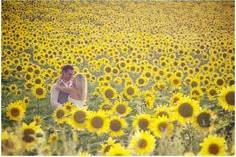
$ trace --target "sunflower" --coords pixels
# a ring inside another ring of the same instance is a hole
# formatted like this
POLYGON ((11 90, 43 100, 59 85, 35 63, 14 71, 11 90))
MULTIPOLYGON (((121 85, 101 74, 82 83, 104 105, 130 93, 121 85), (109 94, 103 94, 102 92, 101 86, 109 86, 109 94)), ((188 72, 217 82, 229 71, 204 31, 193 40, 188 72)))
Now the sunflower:
POLYGON ((23 123, 23 125, 21 129, 20 128, 21 132, 21 140, 23 145, 23 149, 24 148, 29 151, 37 147, 37 142, 38 144, 37 138, 37 134, 41 132, 42 132, 42 131, 39 125, 36 125, 35 122, 31 122, 33 123, 27 124, 23 123))
POLYGON ((149 133, 151 132, 143 131, 139 131, 135 133, 132 137, 130 141, 129 147, 133 153, 133 154, 142 155, 148 155, 152 153, 155 147, 155 138, 154 136, 149 133))
POLYGON ((184 96, 183 93, 179 92, 175 93, 174 93, 171 98, 170 103, 170 105, 171 103, 174 107, 178 101, 184 96))
POLYGON ((122 83, 122 79, 118 76, 116 77, 115 77, 113 81, 115 81, 113 82, 119 85, 123 84, 122 83))
POLYGON ((38 99, 42 99, 46 97, 47 93, 47 92, 46 88, 42 85, 34 85, 32 90, 32 94, 38 99))
POLYGON ((181 82, 181 78, 174 75, 173 75, 169 78, 171 86, 178 89, 180 88, 182 83, 181 82))
POLYGON ((174 119, 173 113, 174 107, 170 106, 166 104, 166 105, 157 106, 155 111, 153 115, 151 115, 155 118, 162 117, 160 116, 165 116, 171 120, 175 120, 174 119))
POLYGON ((104 73, 106 74, 110 74, 112 71, 112 67, 108 65, 104 66, 104 73))
POLYGON ((16 92, 18 88, 16 84, 12 84, 9 86, 10 92, 14 92, 12 93, 16 92))
POLYGON ((19 151, 20 147, 21 147, 19 142, 18 141, 18 137, 12 133, 8 133, 5 129, 4 133, 3 131, 1 137, 1 148, 3 155, 12 155, 17 152, 19 151))
POLYGON ((55 122, 59 124, 62 124, 66 121, 68 117, 68 113, 67 112, 63 107, 64 106, 59 106, 61 107, 57 107, 55 111, 53 112, 52 116, 55 122))
POLYGON ((102 110, 106 112, 112 111, 112 106, 110 101, 106 100, 99 105, 100 110, 102 110))
POLYGON ((117 116, 112 116, 114 117, 109 118, 109 134, 113 137, 118 137, 123 135, 124 133, 123 129, 124 130, 126 127, 127 129, 127 122, 123 119, 117 116))
POLYGON ((41 77, 37 77, 33 79, 34 84, 39 85, 43 84, 43 81, 41 77))
POLYGON ((225 80, 221 77, 216 77, 218 78, 214 78, 215 85, 216 85, 221 88, 222 86, 223 88, 225 84, 225 80))
POLYGON ((200 86, 200 80, 196 78, 190 78, 190 87, 193 88, 200 86))
POLYGON ((78 109, 78 108, 74 110, 73 109, 70 117, 69 117, 67 122, 74 128, 79 130, 84 129, 85 129, 88 115, 88 111, 84 108, 82 109, 78 109))
POLYGON ((136 117, 134 119, 132 124, 133 128, 137 130, 137 129, 144 130, 148 130, 149 127, 152 121, 151 115, 147 114, 138 114, 140 115, 136 115, 136 117))
POLYGON ((39 115, 35 115, 33 119, 34 122, 35 120, 35 125, 41 125, 42 121, 42 119, 39 115))
POLYGON ((116 113, 121 116, 125 116, 129 114, 130 113, 132 109, 129 107, 127 102, 125 101, 124 101, 118 100, 120 101, 115 101, 113 108, 113 112, 116 113))
POLYGON ((190 92, 191 96, 192 99, 196 100, 200 100, 201 96, 202 98, 203 93, 201 88, 199 87, 194 87, 196 88, 192 88, 190 92))
POLYGON ((25 81, 31 80, 33 78, 33 74, 31 73, 26 73, 24 76, 25 81))
POLYGON ((109 137, 107 141, 100 146, 102 147, 101 150, 98 152, 101 153, 103 155, 107 155, 107 154, 112 146, 116 143, 115 140, 110 137, 109 137))
POLYGON ((187 97, 183 97, 183 98, 180 99, 182 100, 179 100, 175 108, 175 114, 176 118, 179 122, 183 124, 187 122, 192 122, 193 118, 198 114, 199 110, 199 105, 197 101, 190 99, 192 98, 187 97))
POLYGON ((128 99, 130 99, 136 96, 137 96, 138 92, 138 88, 135 86, 131 84, 132 85, 126 85, 126 86, 123 92, 124 92, 124 96, 128 99))
POLYGON ((208 88, 206 92, 209 99, 210 100, 215 100, 217 98, 218 92, 218 88, 212 87, 214 86, 212 86, 208 88))
POLYGON ((206 109, 201 109, 199 113, 198 113, 194 119, 194 123, 192 123, 196 126, 195 127, 203 131, 211 131, 213 128, 214 120, 216 119, 216 115, 211 111, 206 109))
POLYGON ((25 112, 26 108, 24 105, 22 105, 21 101, 18 101, 11 103, 7 106, 7 110, 6 115, 10 120, 19 121, 21 121, 24 117, 25 112))
POLYGON ((8 76, 11 76, 11 72, 10 69, 4 69, 2 73, 3 78, 6 80, 10 77, 8 76))
POLYGON ((48 141, 49 144, 54 144, 52 143, 58 142, 56 141, 60 138, 59 137, 57 132, 53 132, 55 133, 51 133, 49 136, 48 141))
POLYGON ((103 97, 105 100, 107 99, 111 100, 109 99, 114 99, 117 95, 117 93, 115 89, 110 86, 105 86, 107 87, 103 87, 102 92, 103 97))
POLYGON ((216 135, 210 135, 204 139, 202 143, 200 143, 201 149, 199 153, 199 155, 208 155, 206 156, 212 155, 217 156, 215 155, 224 156, 226 155, 226 148, 225 139, 223 137, 219 137, 216 135))
POLYGON ((234 111, 235 107, 235 92, 234 85, 232 86, 226 87, 220 90, 219 92, 218 101, 221 107, 225 110, 230 111, 234 111))
POLYGON ((69 113, 72 112, 72 111, 77 109, 78 107, 77 106, 72 104, 72 103, 68 101, 69 102, 67 102, 63 104, 63 108, 69 113))
POLYGON ((90 116, 89 114, 88 116, 87 127, 88 131, 92 132, 96 132, 99 135, 105 132, 107 132, 108 128, 108 120, 106 116, 103 111, 100 111, 96 112, 91 112, 90 116))
POLYGON ((27 81, 24 85, 25 89, 27 90, 32 88, 33 86, 33 85, 31 81, 27 81))
POLYGON ((106 154, 109 156, 130 156, 131 154, 130 150, 122 146, 122 145, 118 143, 113 145, 112 145, 110 149, 109 148, 109 152, 106 154))
POLYGON ((139 87, 143 87, 147 85, 148 84, 148 80, 147 77, 143 76, 139 77, 136 81, 136 85, 139 87))
POLYGON ((162 117, 154 118, 154 120, 149 127, 149 129, 153 132, 155 136, 160 138, 163 137, 168 136, 169 138, 172 134, 174 126, 173 125, 173 124, 171 120, 165 116, 160 116, 162 117))
POLYGON ((24 97, 23 102, 26 104, 30 103, 29 102, 29 97, 24 97))

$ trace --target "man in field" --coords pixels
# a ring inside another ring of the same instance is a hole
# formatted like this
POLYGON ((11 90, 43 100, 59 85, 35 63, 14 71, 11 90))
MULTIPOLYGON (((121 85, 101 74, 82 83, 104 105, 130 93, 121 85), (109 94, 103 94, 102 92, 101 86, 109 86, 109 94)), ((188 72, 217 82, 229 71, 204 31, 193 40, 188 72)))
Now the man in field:
MULTIPOLYGON (((51 101, 51 105, 54 109, 55 108, 63 104, 68 101, 68 98, 69 94, 62 91, 56 89, 56 82, 52 87, 50 92, 51 96, 50 101, 51 101)), ((61 86, 70 87, 72 86, 72 82, 74 70, 72 66, 70 65, 65 65, 62 69, 62 74, 59 81, 61 86)))

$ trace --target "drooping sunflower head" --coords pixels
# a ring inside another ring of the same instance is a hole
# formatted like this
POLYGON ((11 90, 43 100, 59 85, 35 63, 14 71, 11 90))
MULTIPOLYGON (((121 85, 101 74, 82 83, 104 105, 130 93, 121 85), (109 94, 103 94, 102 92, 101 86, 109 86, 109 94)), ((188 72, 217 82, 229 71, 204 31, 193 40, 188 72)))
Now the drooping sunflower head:
POLYGON ((220 107, 221 105, 223 109, 229 111, 234 111, 235 109, 235 93, 234 84, 233 86, 227 87, 224 88, 219 91, 218 101, 220 105, 220 107))
POLYGON ((108 112, 112 110, 112 106, 110 101, 106 100, 99 105, 100 110, 107 111, 108 111, 108 112))
POLYGON ((63 104, 63 108, 68 112, 70 113, 71 112, 76 109, 78 108, 70 102, 67 102, 63 104))
POLYGON ((33 119, 33 122, 34 120, 36 125, 40 125, 42 123, 42 119, 39 115, 35 115, 33 119))
POLYGON ((226 148, 225 139, 223 137, 219 137, 215 135, 210 135, 204 139, 202 143, 200 143, 201 149, 199 153, 199 155, 218 155, 222 156, 226 155, 226 148))
POLYGON ((157 105, 156 109, 154 113, 153 117, 156 118, 163 116, 165 116, 170 119, 173 120, 174 120, 174 117, 172 113, 173 113, 174 107, 170 106, 167 104, 165 105, 157 105))
POLYGON ((103 155, 107 155, 107 154, 112 146, 116 143, 116 141, 110 137, 109 137, 107 141, 104 142, 101 146, 102 146, 100 151, 98 152, 103 155))

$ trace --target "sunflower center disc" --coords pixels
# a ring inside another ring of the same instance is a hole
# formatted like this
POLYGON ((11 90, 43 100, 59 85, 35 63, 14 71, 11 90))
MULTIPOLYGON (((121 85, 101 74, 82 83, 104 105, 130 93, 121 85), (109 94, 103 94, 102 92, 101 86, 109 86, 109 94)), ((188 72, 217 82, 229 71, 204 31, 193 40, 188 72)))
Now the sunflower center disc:
POLYGON ((93 117, 92 124, 94 128, 101 128, 103 124, 103 120, 99 117, 95 117, 94 119, 93 117))
POLYGON ((231 105, 234 105, 235 99, 235 93, 234 92, 231 92, 227 93, 225 98, 226 98, 227 103, 231 105))
POLYGON ((43 93, 43 89, 39 88, 37 90, 36 88, 36 92, 38 95, 42 95, 43 93))
POLYGON ((25 142, 30 143, 34 141, 34 137, 30 136, 23 136, 23 138, 22 138, 25 142))
POLYGON ((125 113, 126 109, 124 105, 118 105, 117 108, 117 112, 121 114, 125 113))
POLYGON ((84 112, 80 111, 76 111, 78 112, 75 112, 74 116, 74 120, 78 123, 83 123, 85 120, 85 116, 86 116, 84 112))
POLYGON ((146 119, 142 119, 138 121, 140 122, 138 124, 140 129, 145 130, 147 129, 148 125, 148 121, 146 119))
POLYGON ((178 110, 181 115, 181 116, 186 117, 191 117, 193 113, 193 109, 191 105, 187 103, 183 103, 179 108, 178 110))
POLYGON ((111 90, 107 90, 105 93, 105 96, 108 98, 112 98, 113 96, 113 92, 111 90))
POLYGON ((64 115, 64 111, 60 110, 56 112, 58 113, 56 114, 57 118, 62 118, 64 115))
POLYGON ((145 148, 147 145, 147 141, 143 139, 140 139, 138 142, 138 147, 141 148, 145 148))
POLYGON ((131 88, 129 88, 128 87, 127 92, 129 95, 133 95, 134 94, 134 90, 131 88))
POLYGON ((114 121, 111 121, 110 126, 111 130, 114 131, 119 131, 121 129, 121 125, 120 121, 116 120, 112 120, 114 121))
POLYGON ((210 121, 211 123, 210 119, 210 115, 207 113, 201 113, 197 118, 197 120, 198 124, 202 127, 210 127, 210 121))
POLYGON ((12 108, 11 111, 11 115, 15 117, 19 116, 20 112, 19 113, 19 109, 15 108, 12 108))
POLYGON ((219 149, 218 145, 214 144, 211 144, 209 147, 209 151, 210 153, 215 155, 218 154, 219 150, 219 149))

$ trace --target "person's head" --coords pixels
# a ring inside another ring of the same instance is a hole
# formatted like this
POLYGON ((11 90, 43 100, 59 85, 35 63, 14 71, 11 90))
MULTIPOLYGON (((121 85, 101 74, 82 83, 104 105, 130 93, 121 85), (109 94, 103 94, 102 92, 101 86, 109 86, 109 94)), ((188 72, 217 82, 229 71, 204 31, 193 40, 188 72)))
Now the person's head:
POLYGON ((62 79, 65 81, 70 81, 68 80, 72 79, 74 71, 73 66, 69 65, 65 65, 64 67, 63 65, 62 72, 62 79))

